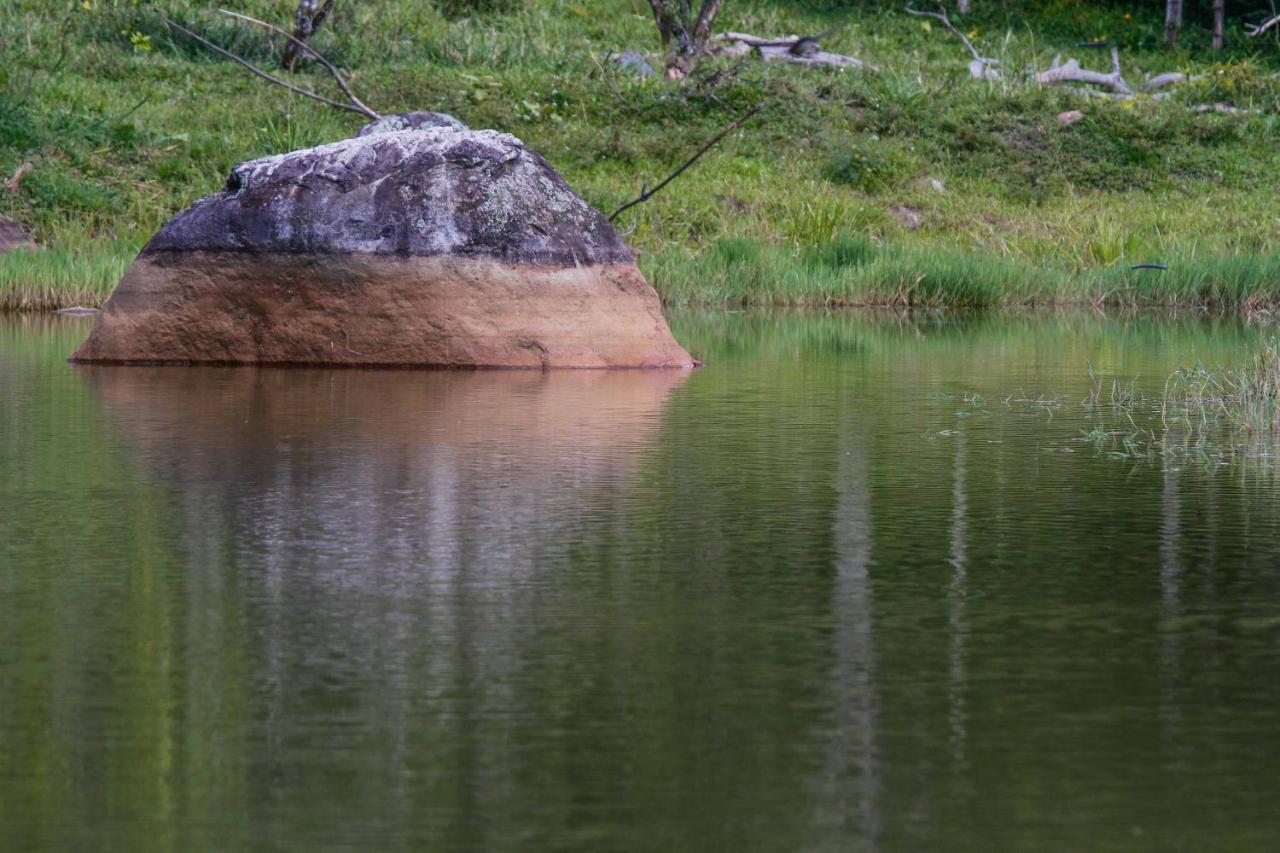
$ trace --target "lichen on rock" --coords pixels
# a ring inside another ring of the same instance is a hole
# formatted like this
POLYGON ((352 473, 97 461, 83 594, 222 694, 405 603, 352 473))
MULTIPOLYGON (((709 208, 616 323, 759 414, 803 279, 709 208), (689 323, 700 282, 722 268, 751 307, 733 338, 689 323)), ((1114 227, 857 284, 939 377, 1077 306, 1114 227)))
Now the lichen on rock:
POLYGON ((330 144, 250 161, 235 167, 221 192, 202 200, 159 230, 143 253, 175 251, 255 251, 319 253, 367 253, 409 256, 451 255, 550 265, 632 262, 632 253, 600 214, 578 197, 548 163, 512 135, 489 130, 473 131, 440 124, 396 130, 390 116, 379 121, 385 128, 330 144))
POLYGON ((424 129, 434 127, 445 127, 462 131, 468 130, 467 126, 455 117, 444 113, 432 112, 411 112, 402 114, 384 116, 363 126, 357 133, 358 137, 387 132, 424 129))

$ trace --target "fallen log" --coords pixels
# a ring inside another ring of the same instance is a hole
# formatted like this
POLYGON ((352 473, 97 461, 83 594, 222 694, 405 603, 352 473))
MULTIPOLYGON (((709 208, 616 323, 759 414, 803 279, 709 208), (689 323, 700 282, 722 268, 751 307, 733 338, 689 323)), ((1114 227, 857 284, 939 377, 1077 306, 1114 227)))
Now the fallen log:
POLYGON ((1109 73, 1091 70, 1082 67, 1077 59, 1069 58, 1066 63, 1062 63, 1060 55, 1056 56, 1047 70, 1037 73, 1033 79, 1039 84, 1082 83, 1106 88, 1115 94, 1128 97, 1134 95, 1134 91, 1124 79, 1121 72, 1118 50, 1114 45, 1111 49, 1112 68, 1109 73))
POLYGON ((720 50, 730 55, 737 55, 755 50, 764 60, 789 62, 797 64, 860 68, 876 73, 879 69, 855 57, 824 51, 820 49, 808 49, 814 38, 791 35, 772 38, 761 37, 744 33, 726 32, 716 35, 713 40, 724 45, 720 50))

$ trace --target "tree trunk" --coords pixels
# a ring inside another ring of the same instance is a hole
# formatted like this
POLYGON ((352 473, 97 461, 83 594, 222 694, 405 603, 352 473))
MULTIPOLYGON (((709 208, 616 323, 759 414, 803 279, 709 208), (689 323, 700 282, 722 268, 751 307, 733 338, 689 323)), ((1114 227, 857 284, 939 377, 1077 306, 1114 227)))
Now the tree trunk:
POLYGON ((1165 7, 1165 47, 1178 47, 1178 37, 1183 27, 1183 0, 1166 0, 1165 7))
POLYGON ((712 25, 723 4, 723 0, 703 0, 700 10, 694 19, 689 0, 649 0, 666 53, 666 75, 668 79, 678 80, 686 77, 704 54, 712 25))
POLYGON ((970 0, 959 0, 958 5, 958 14, 968 14, 971 10, 971 4, 970 0))
POLYGON ((1225 0, 1214 0, 1213 7, 1214 24, 1213 41, 1212 46, 1215 51, 1223 49, 1225 40, 1225 0))
POLYGON ((299 0, 298 7, 295 16, 295 26, 293 37, 298 41, 291 41, 286 45, 282 56, 281 67, 286 70, 295 70, 305 51, 297 42, 304 42, 319 29, 330 13, 334 0, 325 0, 322 6, 318 0, 299 0))

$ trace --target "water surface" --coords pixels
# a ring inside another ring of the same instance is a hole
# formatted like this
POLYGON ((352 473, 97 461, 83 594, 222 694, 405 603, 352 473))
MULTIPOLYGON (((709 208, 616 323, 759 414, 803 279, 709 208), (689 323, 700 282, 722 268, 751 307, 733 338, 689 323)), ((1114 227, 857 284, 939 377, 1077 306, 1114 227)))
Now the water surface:
POLYGON ((1083 850, 1259 850, 1280 848, 1280 493, 1266 461, 1151 462, 1120 457, 1087 442, 1089 369, 1156 391, 1178 365, 1246 363, 1266 332, 1231 321, 1079 315, 952 319, 800 314, 676 314, 673 328, 707 368, 685 372, 478 373, 74 367, 64 361, 88 329, 83 320, 0 320, 0 847, 56 849, 1083 850))

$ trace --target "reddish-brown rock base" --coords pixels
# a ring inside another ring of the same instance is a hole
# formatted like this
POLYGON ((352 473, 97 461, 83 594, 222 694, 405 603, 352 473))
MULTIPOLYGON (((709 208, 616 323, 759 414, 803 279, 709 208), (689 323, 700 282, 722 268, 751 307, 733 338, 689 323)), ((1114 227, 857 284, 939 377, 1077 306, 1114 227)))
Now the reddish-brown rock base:
POLYGON ((568 268, 516 265, 496 261, 441 256, 401 258, 382 255, 312 255, 192 251, 143 254, 129 269, 72 361, 96 363, 229 363, 324 366, 550 368, 691 367, 697 363, 671 336, 656 293, 633 264, 605 264, 568 268))

